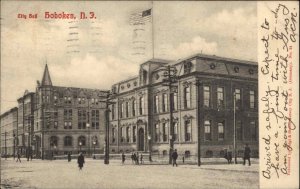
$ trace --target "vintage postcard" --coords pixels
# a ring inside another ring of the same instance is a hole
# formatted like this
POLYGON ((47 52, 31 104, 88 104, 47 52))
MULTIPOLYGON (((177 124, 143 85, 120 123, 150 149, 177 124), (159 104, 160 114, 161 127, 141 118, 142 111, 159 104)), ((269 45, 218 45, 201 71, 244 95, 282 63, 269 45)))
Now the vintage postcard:
POLYGON ((1 104, 0 110, 1 132, 1 188, 51 188, 163 189, 167 188, 214 189, 249 188, 288 189, 299 188, 299 1, 90 1, 4 1, 1 4, 1 104))

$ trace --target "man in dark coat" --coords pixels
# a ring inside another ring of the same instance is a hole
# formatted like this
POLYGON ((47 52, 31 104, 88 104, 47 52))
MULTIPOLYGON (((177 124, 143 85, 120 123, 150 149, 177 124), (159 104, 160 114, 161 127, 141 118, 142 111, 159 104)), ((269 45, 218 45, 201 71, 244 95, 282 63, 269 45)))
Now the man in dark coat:
POLYGON ((80 170, 82 170, 83 164, 85 163, 83 154, 81 152, 80 155, 78 157, 78 162, 77 162, 80 170))
POLYGON ((18 162, 18 160, 21 164, 21 158, 20 160, 21 156, 19 152, 17 154, 17 158, 16 162, 18 162))
POLYGON ((243 165, 245 165, 245 161, 248 160, 249 166, 251 165, 250 159, 250 155, 251 151, 249 146, 248 145, 247 143, 244 150, 244 158, 243 165))
POLYGON ((122 164, 126 163, 125 162, 125 157, 126 159, 124 152, 122 152, 122 164))
POLYGON ((72 154, 68 153, 68 162, 72 161, 71 160, 71 155, 72 154))
POLYGON ((172 157, 173 163, 172 163, 174 167, 175 164, 177 168, 177 162, 176 161, 178 157, 177 150, 176 148, 175 150, 172 154, 172 157))

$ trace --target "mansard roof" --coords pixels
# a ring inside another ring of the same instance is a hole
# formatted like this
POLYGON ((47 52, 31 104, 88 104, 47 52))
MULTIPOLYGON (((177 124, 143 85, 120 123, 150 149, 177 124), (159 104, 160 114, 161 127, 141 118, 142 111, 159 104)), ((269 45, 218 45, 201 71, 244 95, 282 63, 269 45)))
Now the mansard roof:
POLYGON ((67 87, 57 86, 53 86, 53 92, 56 93, 62 97, 62 96, 66 95, 66 92, 69 91, 69 94, 73 96, 74 97, 78 97, 82 95, 84 96, 91 97, 95 96, 95 94, 99 97, 105 97, 107 95, 108 91, 108 90, 93 89, 85 88, 67 87))
POLYGON ((215 60, 229 62, 233 63, 249 65, 253 65, 257 66, 258 64, 257 62, 253 61, 243 60, 230 58, 217 56, 215 55, 210 55, 199 53, 187 57, 183 59, 180 59, 174 62, 170 63, 170 65, 175 65, 184 61, 187 60, 195 58, 199 58, 215 60))
POLYGON ((44 86, 52 86, 52 82, 50 76, 47 64, 46 63, 43 76, 41 85, 44 86))

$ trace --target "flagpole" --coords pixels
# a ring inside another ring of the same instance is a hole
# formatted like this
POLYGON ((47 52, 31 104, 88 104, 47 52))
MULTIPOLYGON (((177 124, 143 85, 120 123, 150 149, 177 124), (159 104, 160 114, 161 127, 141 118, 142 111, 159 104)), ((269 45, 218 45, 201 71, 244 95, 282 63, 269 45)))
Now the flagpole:
POLYGON ((154 60, 154 12, 153 5, 153 1, 151 1, 152 3, 152 17, 151 15, 152 23, 152 57, 154 60))

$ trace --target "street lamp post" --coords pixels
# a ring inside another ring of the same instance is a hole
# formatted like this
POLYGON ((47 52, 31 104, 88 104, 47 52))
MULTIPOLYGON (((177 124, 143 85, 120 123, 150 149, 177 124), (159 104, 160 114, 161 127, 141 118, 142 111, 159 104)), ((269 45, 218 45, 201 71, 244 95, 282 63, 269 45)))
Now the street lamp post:
MULTIPOLYGON (((86 123, 86 126, 88 130, 88 155, 90 155, 90 124, 88 123, 86 123)), ((88 117, 89 117, 89 116, 88 115, 88 117)))
POLYGON ((233 138, 234 136, 233 140, 234 154, 235 161, 235 164, 237 164, 237 160, 236 145, 236 94, 234 91, 233 96, 234 94, 233 109, 233 125, 234 129, 233 138))
POLYGON ((96 141, 95 139, 93 142, 93 149, 94 147, 93 152, 93 159, 96 159, 95 154, 95 147, 97 142, 96 141))
POLYGON ((82 142, 80 140, 79 145, 79 152, 81 152, 81 150, 82 142))
POLYGON ((27 132, 26 131, 25 136, 28 136, 28 141, 26 153, 27 161, 29 161, 30 153, 29 155, 30 151, 29 153, 30 146, 29 141, 29 133, 27 132))

